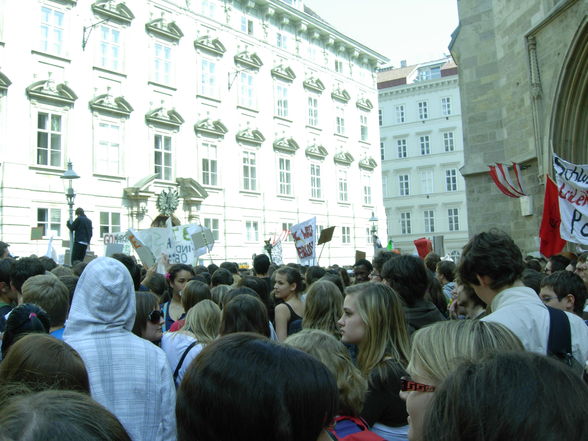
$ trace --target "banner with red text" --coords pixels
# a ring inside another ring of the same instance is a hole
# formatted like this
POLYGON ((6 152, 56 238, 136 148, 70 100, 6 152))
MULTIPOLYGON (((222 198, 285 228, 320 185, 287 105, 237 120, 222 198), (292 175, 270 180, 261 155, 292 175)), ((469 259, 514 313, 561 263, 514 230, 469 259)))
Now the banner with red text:
POLYGON ((293 238, 299 259, 301 264, 313 265, 316 257, 316 217, 313 218, 295 225, 290 228, 290 231, 293 238))
POLYGON ((554 168, 559 198, 559 207, 561 220, 560 229, 560 234, 562 238, 568 241, 588 245, 588 164, 578 165, 566 161, 554 154, 554 168))

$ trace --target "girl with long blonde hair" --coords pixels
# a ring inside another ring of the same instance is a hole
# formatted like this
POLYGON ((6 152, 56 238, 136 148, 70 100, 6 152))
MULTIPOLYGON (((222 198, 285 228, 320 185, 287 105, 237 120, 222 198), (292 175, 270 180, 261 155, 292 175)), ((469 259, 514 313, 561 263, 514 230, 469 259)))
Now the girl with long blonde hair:
POLYGON ((341 336, 337 322, 342 315, 343 297, 339 289, 334 283, 324 280, 320 280, 313 283, 307 292, 305 303, 305 315, 302 321, 302 329, 318 329, 326 332, 338 338, 341 336))

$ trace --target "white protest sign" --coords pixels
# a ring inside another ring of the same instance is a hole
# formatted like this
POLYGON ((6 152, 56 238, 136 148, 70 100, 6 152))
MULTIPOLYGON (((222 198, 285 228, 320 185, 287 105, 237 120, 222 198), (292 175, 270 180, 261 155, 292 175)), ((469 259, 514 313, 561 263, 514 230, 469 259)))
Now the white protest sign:
POLYGON ((567 241, 588 245, 588 164, 578 165, 566 161, 554 154, 554 167, 556 182, 558 187, 560 218, 561 216, 560 233, 561 237, 567 241))
POLYGON ((295 245, 299 259, 302 264, 306 264, 313 265, 316 255, 316 217, 313 218, 295 225, 291 227, 290 231, 295 243, 295 245))
POLYGON ((152 251, 144 243, 138 235, 136 231, 129 229, 128 232, 128 237, 129 241, 137 253, 142 263, 147 267, 151 267, 155 262, 155 258, 152 251))

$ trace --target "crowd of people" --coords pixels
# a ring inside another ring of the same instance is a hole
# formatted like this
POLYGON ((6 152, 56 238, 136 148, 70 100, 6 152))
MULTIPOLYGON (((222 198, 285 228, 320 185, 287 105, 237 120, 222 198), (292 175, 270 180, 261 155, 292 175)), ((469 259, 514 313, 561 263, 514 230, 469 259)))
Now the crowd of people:
POLYGON ((13 259, 3 248, 0 259, 0 331, 2 335, 0 370, 0 439, 23 440, 241 441, 256 440, 296 441, 363 440, 458 441, 588 439, 588 322, 584 321, 588 281, 588 254, 563 253, 548 259, 524 257, 512 238, 497 229, 473 235, 456 263, 432 253, 423 258, 380 250, 371 261, 360 259, 349 268, 273 264, 265 253, 254 257, 251 271, 231 262, 208 266, 168 265, 165 275, 140 265, 130 256, 119 254, 65 267, 49 259, 32 256, 13 259))

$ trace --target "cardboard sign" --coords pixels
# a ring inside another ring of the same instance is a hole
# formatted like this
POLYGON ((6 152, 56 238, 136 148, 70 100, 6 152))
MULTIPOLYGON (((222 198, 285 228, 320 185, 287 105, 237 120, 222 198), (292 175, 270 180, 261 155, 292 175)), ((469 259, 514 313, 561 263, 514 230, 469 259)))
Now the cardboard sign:
POLYGON ((578 165, 566 161, 554 154, 554 168, 557 186, 558 186, 559 208, 561 220, 560 229, 561 238, 570 242, 588 245, 588 164, 578 165))
POLYGON ((39 227, 32 227, 31 230, 31 236, 30 240, 41 240, 43 237, 43 232, 44 228, 41 226, 37 226, 39 227))
POLYGON ((318 241, 317 245, 320 245, 324 243, 330 242, 332 239, 335 228, 335 226, 333 226, 322 230, 318 241))

